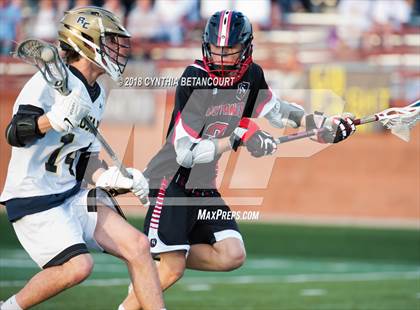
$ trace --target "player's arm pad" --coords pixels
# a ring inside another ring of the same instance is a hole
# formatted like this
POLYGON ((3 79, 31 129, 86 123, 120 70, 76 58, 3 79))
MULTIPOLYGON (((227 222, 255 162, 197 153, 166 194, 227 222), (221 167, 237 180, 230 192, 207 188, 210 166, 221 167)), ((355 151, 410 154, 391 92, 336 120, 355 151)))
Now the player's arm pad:
POLYGON ((176 158, 178 164, 186 168, 190 168, 197 164, 210 163, 215 159, 217 152, 216 142, 206 139, 207 140, 202 140, 197 143, 192 142, 188 137, 182 137, 176 144, 175 149, 177 157, 176 158))
POLYGON ((299 105, 278 99, 273 108, 268 112, 265 116, 269 121, 272 126, 279 128, 283 128, 287 126, 295 128, 300 127, 303 118, 305 114, 304 109, 299 105))
POLYGON ((6 138, 8 142, 11 146, 18 147, 24 147, 41 138, 46 135, 40 132, 38 125, 38 118, 44 114, 44 110, 38 107, 30 105, 20 105, 17 112, 13 117, 6 129, 6 138))
POLYGON ((76 167, 76 180, 79 181, 85 180, 87 182, 91 184, 95 184, 92 178, 94 173, 99 169, 102 168, 106 170, 108 169, 108 164, 104 161, 99 159, 99 152, 82 152, 80 155, 79 160, 76 167))

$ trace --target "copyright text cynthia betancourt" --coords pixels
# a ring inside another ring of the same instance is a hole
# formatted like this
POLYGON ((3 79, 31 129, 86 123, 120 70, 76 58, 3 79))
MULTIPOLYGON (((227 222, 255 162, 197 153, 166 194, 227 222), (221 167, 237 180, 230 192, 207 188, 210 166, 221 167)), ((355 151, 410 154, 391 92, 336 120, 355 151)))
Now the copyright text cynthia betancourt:
POLYGON ((169 77, 149 77, 131 76, 123 78, 119 82, 119 86, 127 88, 141 87, 152 88, 168 88, 180 86, 197 87, 225 87, 232 86, 234 82, 234 77, 226 77, 222 78, 218 77, 183 77, 179 78, 169 77))

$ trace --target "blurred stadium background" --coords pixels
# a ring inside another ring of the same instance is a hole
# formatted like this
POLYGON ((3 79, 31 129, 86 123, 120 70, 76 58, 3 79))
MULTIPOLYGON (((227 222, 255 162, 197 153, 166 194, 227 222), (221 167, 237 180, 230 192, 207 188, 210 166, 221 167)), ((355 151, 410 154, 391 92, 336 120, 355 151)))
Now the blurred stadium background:
MULTIPOLYGON (((406 143, 376 126, 360 126, 355 136, 344 143, 328 148, 309 158, 290 156, 294 152, 286 146, 280 149, 281 158, 271 161, 248 162, 237 154, 224 158, 225 173, 218 180, 225 197, 248 201, 233 209, 260 211, 260 219, 242 224, 249 257, 248 263, 238 271, 226 274, 190 272, 167 296, 169 309, 373 309, 420 309, 420 196, 419 125, 414 131, 410 142, 406 143), (271 170, 266 184, 249 183, 238 188, 236 180, 251 179, 252 169, 236 169, 243 166, 271 170)), ((0 133, 4 131, 10 119, 13 103, 22 86, 36 70, 9 56, 16 42, 31 36, 53 42, 57 24, 66 8, 91 4, 103 6, 120 16, 133 36, 132 56, 125 72, 126 77, 179 77, 185 67, 195 58, 201 58, 201 36, 205 21, 215 10, 236 9, 248 15, 254 27, 254 60, 264 68, 269 85, 276 90, 304 89, 332 91, 346 102, 345 109, 361 117, 392 106, 402 106, 420 98, 420 0, 242 0, 186 1, 178 0, 132 1, 0 0, 0 133)), ((104 79, 110 98, 105 119, 101 127, 103 134, 127 164, 143 169, 162 144, 173 102, 175 88, 142 88, 140 95, 135 88, 121 89, 104 79)), ((38 309, 115 309, 128 284, 123 265, 108 257, 100 256, 92 281, 81 288, 76 288, 44 305, 38 309)), ((2 211, 0 217, 0 300, 13 292, 37 269, 19 245, 2 211)), ((131 196, 118 198, 139 228, 144 211, 131 196)), ((11 149, 0 134, 0 189, 4 183, 11 149)), ((306 102, 314 110, 327 99, 320 91, 306 102)), ((290 100, 304 104, 299 96, 291 96, 290 100)))

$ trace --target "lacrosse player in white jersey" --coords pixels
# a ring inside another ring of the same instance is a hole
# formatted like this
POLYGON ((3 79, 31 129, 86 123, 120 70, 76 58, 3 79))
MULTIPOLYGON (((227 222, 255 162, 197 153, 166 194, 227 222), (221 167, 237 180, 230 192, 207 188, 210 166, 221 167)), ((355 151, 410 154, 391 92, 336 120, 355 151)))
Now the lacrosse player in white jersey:
POLYGON ((21 290, 0 305, 0 309, 27 309, 46 300, 86 279, 92 271, 93 261, 88 249, 100 250, 121 258, 127 264, 136 296, 141 302, 145 309, 163 309, 164 305, 158 275, 150 253, 148 239, 125 220, 116 202, 105 189, 123 188, 131 191, 140 198, 148 195, 148 183, 141 172, 133 168, 128 169, 133 179, 123 177, 115 166, 108 168, 104 162, 98 159, 100 145, 82 119, 87 116, 97 127, 101 119, 105 104, 105 92, 95 80, 105 72, 117 81, 126 66, 129 47, 129 34, 115 15, 108 11, 95 7, 83 7, 66 12, 58 29, 59 39, 69 71, 68 85, 72 92, 64 97, 48 85, 39 71, 28 81, 17 98, 13 111, 13 117, 6 131, 7 140, 13 147, 5 186, 0 198, 1 203, 6 206, 8 217, 22 246, 42 270, 29 280, 21 290), (97 186, 89 190, 80 187, 82 179, 97 186))

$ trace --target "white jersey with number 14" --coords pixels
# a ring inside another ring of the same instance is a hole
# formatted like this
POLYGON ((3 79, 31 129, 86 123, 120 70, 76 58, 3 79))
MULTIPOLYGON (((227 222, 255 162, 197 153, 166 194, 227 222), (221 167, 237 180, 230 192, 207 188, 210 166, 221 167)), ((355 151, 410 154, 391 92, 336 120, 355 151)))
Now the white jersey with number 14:
MULTIPOLYGON (((10 199, 40 196, 62 193, 70 189, 76 185, 75 169, 80 151, 99 152, 100 148, 99 142, 88 129, 86 123, 82 120, 78 127, 68 132, 60 132, 50 129, 43 138, 37 140, 32 144, 25 147, 12 147, 12 153, 8 168, 8 172, 5 186, 0 198, 0 201, 6 201, 10 199)), ((51 110, 51 106, 55 103, 57 97, 61 95, 47 84, 39 71, 28 81, 18 96, 13 109, 13 115, 17 112, 20 105, 31 105, 42 109, 46 113, 51 110)), ((105 91, 101 88, 100 94, 92 104, 92 109, 88 116, 97 127, 102 117, 105 106, 105 91)), ((90 100, 88 92, 82 81, 69 71, 68 85, 70 89, 81 88, 83 96, 90 100)))

